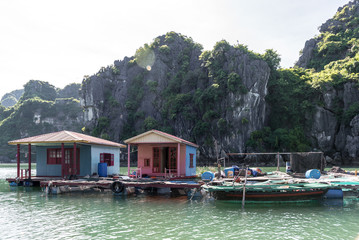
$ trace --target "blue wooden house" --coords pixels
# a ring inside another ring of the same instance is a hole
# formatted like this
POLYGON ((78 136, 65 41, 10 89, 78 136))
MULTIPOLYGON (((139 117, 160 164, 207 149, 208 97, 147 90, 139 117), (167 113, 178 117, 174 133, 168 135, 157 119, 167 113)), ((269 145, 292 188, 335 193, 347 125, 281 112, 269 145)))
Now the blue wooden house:
MULTIPOLYGON (((73 175, 82 176, 91 175, 98 172, 99 163, 107 163, 107 174, 119 174, 120 168, 120 148, 125 148, 126 146, 118 143, 71 131, 60 131, 16 140, 8 142, 11 145, 17 145, 17 177, 20 177, 20 145, 28 145, 28 153, 30 153, 33 145, 36 149, 36 177, 63 177, 73 175)), ((25 171, 31 179, 31 153, 27 154, 29 166, 25 171)))

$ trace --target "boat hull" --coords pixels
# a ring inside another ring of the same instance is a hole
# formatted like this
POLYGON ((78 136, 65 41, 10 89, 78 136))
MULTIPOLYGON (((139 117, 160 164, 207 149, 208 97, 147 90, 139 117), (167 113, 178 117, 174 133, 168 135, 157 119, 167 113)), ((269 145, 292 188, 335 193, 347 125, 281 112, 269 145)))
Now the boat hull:
MULTIPOLYGON (((245 192, 245 196, 244 200, 247 202, 263 203, 274 202, 307 202, 323 200, 330 187, 321 185, 314 186, 312 185, 296 185, 293 184, 289 185, 279 185, 247 186, 245 192)), ((208 192, 214 199, 224 201, 243 201, 243 186, 207 186, 203 189, 208 192)))
MULTIPOLYGON (((326 192, 325 190, 319 190, 321 191, 299 192, 295 193, 291 192, 266 192, 262 193, 258 192, 245 192, 245 201, 258 202, 294 202, 313 201, 322 199, 326 192)), ((232 192, 211 192, 212 196, 217 200, 234 201, 242 201, 243 197, 243 192, 238 192, 234 191, 232 192)))

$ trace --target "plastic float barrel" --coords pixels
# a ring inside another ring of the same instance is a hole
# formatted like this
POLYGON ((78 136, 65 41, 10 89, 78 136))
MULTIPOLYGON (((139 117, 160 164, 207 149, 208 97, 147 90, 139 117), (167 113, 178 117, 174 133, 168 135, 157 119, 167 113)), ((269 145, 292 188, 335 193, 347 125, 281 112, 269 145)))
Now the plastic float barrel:
POLYGON ((98 173, 99 177, 107 177, 107 163, 98 163, 98 173))
POLYGON ((234 174, 234 168, 232 167, 228 168, 225 168, 224 171, 226 177, 229 178, 233 178, 234 174))
POLYGON ((31 181, 24 181, 23 184, 24 187, 32 187, 33 186, 33 182, 31 181))
POLYGON ((213 173, 209 171, 205 172, 201 175, 202 180, 205 181, 211 181, 213 180, 215 176, 214 173, 213 173))
POLYGON ((307 178, 311 178, 318 179, 321 177, 321 174, 319 170, 315 169, 310 169, 312 170, 307 170, 305 174, 306 179, 307 178))
POLYGON ((325 195, 324 198, 327 199, 343 199, 343 193, 342 189, 329 189, 325 195))
POLYGON ((18 185, 19 184, 15 182, 11 182, 9 183, 10 187, 17 187, 18 185))
POLYGON ((290 161, 287 161, 286 164, 286 172, 289 173, 293 172, 292 168, 291 167, 290 161))

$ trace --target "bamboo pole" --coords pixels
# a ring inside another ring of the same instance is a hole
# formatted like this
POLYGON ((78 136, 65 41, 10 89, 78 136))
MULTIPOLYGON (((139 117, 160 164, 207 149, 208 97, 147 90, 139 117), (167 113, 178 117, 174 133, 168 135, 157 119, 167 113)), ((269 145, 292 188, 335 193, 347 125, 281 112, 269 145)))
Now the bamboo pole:
POLYGON ((323 152, 281 152, 283 153, 275 152, 276 153, 270 152, 272 153, 227 153, 225 154, 229 156, 244 155, 275 155, 279 154, 282 155, 299 154, 323 154, 323 152))
POLYGON ((245 175, 245 179, 243 187, 242 203, 242 208, 244 208, 245 204, 245 197, 246 189, 247 177, 248 171, 248 167, 247 165, 245 175))

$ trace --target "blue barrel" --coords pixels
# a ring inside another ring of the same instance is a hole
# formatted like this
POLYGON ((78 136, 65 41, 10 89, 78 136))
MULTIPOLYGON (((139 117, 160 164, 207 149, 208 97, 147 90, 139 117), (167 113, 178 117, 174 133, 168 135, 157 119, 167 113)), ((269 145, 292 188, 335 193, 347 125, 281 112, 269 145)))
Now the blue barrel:
POLYGON ((311 170, 306 171, 305 176, 306 178, 310 178, 319 179, 321 176, 321 174, 319 170, 315 169, 311 169, 311 170))
POLYGON ((325 195, 324 197, 327 199, 343 199, 343 193, 342 189, 329 189, 325 195))
POLYGON ((204 172, 201 176, 202 180, 205 181, 211 181, 213 180, 215 176, 214 173, 207 171, 208 172, 204 172))
POLYGON ((101 177, 107 177, 107 163, 98 163, 98 175, 101 177))
POLYGON ((18 185, 19 184, 15 182, 11 182, 9 183, 10 187, 17 187, 18 185))
POLYGON ((232 167, 228 168, 225 168, 224 171, 226 177, 229 178, 233 178, 235 174, 235 169, 232 167))

